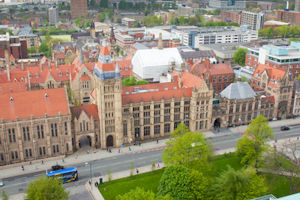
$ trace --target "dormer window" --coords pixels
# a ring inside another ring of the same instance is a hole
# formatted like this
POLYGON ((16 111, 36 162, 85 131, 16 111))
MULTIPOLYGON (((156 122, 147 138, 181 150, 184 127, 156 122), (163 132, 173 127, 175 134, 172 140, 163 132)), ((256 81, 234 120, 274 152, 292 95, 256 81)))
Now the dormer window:
POLYGON ((34 76, 37 78, 39 78, 39 74, 38 73, 34 76))
POLYGON ((69 76, 69 71, 66 71, 66 76, 69 76))
POLYGON ((59 75, 60 76, 62 76, 62 72, 60 70, 59 75))

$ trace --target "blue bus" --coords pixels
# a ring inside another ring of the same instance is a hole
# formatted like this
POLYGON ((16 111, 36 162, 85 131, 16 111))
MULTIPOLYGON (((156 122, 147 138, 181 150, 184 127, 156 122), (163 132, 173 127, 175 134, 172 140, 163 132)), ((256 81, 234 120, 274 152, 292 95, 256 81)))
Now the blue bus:
POLYGON ((67 183, 73 181, 77 181, 78 179, 78 172, 76 167, 71 167, 73 168, 62 169, 60 170, 47 172, 47 177, 50 178, 48 177, 61 178, 63 181, 63 183, 67 183))

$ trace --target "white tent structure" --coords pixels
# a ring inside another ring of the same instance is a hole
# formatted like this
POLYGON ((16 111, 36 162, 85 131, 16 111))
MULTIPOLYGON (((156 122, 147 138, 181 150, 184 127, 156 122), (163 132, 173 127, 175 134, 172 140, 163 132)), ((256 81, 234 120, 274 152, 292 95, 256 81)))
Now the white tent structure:
POLYGON ((160 80, 160 76, 167 73, 169 68, 173 65, 176 69, 180 69, 183 62, 183 61, 179 52, 177 48, 166 48, 162 49, 146 49, 138 50, 133 57, 132 62, 133 71, 138 78, 155 82, 157 82, 160 80))

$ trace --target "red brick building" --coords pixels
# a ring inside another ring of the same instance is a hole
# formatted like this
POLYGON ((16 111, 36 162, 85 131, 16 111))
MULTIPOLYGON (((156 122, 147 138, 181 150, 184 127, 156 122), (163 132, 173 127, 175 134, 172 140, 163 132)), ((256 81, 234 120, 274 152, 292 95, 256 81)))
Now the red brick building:
POLYGON ((234 72, 231 66, 227 63, 210 63, 208 59, 203 62, 197 62, 191 67, 190 71, 191 73, 200 77, 204 77, 202 78, 205 79, 208 86, 212 86, 214 93, 218 93, 222 91, 223 90, 234 81, 234 72))
POLYGON ((292 11, 280 10, 276 10, 275 12, 276 16, 276 20, 278 21, 282 21, 290 23, 293 25, 300 25, 300 12, 292 11))
POLYGON ((8 51, 8 56, 11 57, 11 55, 16 59, 22 59, 27 58, 27 42, 24 38, 24 40, 21 39, 17 36, 10 36, 8 33, 4 35, 0 35, 0 58, 5 58, 5 49, 9 50, 8 51))
POLYGON ((240 11, 233 11, 225 10, 221 10, 220 15, 221 21, 224 22, 235 22, 239 24, 241 24, 242 12, 240 11))
POLYGON ((70 3, 70 8, 71 18, 77 18, 86 16, 88 13, 87 4, 87 0, 71 0, 70 3))

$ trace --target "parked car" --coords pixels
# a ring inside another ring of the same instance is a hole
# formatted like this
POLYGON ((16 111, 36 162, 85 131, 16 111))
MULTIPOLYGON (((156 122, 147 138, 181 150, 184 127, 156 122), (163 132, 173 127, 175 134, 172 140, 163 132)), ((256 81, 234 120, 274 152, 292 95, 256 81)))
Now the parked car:
POLYGON ((0 179, 0 187, 3 187, 4 185, 4 181, 0 179))
POLYGON ((291 129, 287 126, 281 126, 281 131, 284 131, 289 130, 291 129))

